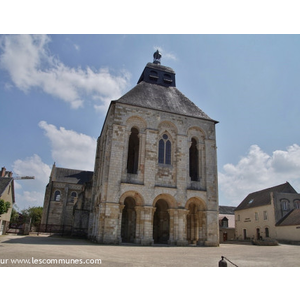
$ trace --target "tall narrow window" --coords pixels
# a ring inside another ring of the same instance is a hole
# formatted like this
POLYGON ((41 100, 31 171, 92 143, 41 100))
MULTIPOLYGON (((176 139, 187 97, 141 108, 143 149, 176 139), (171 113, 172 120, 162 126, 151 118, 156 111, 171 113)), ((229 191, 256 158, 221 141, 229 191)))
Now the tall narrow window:
POLYGON ((189 150, 189 164, 190 176, 192 181, 198 181, 199 177, 198 172, 199 167, 198 156, 197 142, 196 141, 193 137, 191 141, 192 142, 191 146, 189 150))
POLYGON ((58 191, 55 191, 54 200, 55 201, 60 201, 61 195, 60 191, 56 190, 58 191))
POLYGON ((131 131, 131 133, 129 139, 128 153, 127 166, 127 173, 136 174, 137 174, 138 167, 139 147, 139 138, 138 136, 139 132, 136 128, 132 128, 131 131))
POLYGON ((171 141, 169 140, 169 136, 166 134, 164 134, 162 138, 161 140, 160 138, 159 145, 158 162, 161 164, 171 164, 171 141))

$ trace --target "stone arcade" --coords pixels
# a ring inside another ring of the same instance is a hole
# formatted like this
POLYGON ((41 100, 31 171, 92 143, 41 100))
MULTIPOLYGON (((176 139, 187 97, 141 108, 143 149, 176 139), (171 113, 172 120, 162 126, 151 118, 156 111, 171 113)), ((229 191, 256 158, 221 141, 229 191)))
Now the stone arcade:
POLYGON ((218 194, 215 126, 216 122, 210 118, 175 87, 175 73, 171 68, 160 65, 161 54, 157 51, 154 55, 154 62, 147 64, 136 86, 118 100, 111 102, 97 145, 92 194, 92 210, 89 221, 88 237, 100 243, 113 244, 127 242, 145 245, 156 243, 167 243, 173 245, 187 245, 193 243, 198 245, 217 246, 219 242, 218 229, 218 194))
MULTIPOLYGON (((143 245, 151 245, 159 243, 181 246, 191 244, 214 246, 219 246, 217 165, 215 127, 217 122, 209 117, 177 89, 175 83, 175 73, 171 68, 160 65, 161 54, 156 50, 153 63, 148 63, 144 69, 136 86, 118 100, 111 101, 97 145, 92 187, 87 186, 91 191, 91 197, 85 199, 85 208, 89 208, 90 212, 87 230, 88 238, 97 242, 107 244, 132 243, 143 245)), ((51 202, 55 199, 55 195, 49 195, 47 203, 48 220, 51 218, 51 202)), ((78 226, 79 218, 74 219, 74 227, 78 226)), ((78 214, 79 208, 75 201, 73 205, 78 214)))

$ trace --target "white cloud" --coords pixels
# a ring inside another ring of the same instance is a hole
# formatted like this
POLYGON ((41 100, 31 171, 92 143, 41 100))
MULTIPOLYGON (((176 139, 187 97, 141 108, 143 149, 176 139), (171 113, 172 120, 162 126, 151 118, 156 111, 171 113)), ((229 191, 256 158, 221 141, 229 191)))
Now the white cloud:
POLYGON ((94 165, 96 146, 96 139, 84 134, 76 132, 72 130, 68 130, 63 127, 58 128, 54 125, 48 124, 44 121, 40 121, 39 126, 45 131, 45 135, 50 139, 51 147, 52 157, 57 164, 63 167, 76 169, 87 170, 94 170, 94 165))
POLYGON ((51 170, 50 166, 42 162, 41 158, 35 154, 31 157, 29 157, 24 160, 18 159, 13 164, 13 171, 14 177, 18 176, 33 176, 36 178, 33 180, 16 180, 15 183, 16 195, 15 193, 16 205, 21 209, 27 208, 30 206, 42 206, 43 204, 44 195, 46 184, 48 183, 51 170))
MULTIPOLYGON (((219 186, 222 193, 227 200, 231 201, 232 205, 238 205, 249 193, 266 188, 289 181, 297 191, 297 186, 300 186, 300 146, 296 144, 288 147, 285 151, 281 150, 276 150, 270 156, 256 145, 251 146, 246 156, 241 158, 239 162, 235 165, 231 164, 227 164, 223 166, 223 170, 219 172, 219 186)), ((223 202, 221 198, 219 202, 223 202)))
MULTIPOLYGON (((13 171, 14 177, 19 176, 33 176, 35 177, 35 181, 37 181, 41 184, 45 185, 48 181, 50 174, 51 170, 50 166, 42 162, 41 158, 36 154, 35 154, 31 157, 29 157, 24 160, 19 159, 14 162, 13 167, 13 171)), ((22 182, 26 182, 24 181, 19 181, 22 186, 22 182)))
POLYGON ((49 37, 45 35, 8 35, 0 38, 0 48, 1 52, 0 59, 0 66, 8 72, 12 81, 16 87, 25 92, 29 92, 30 89, 35 88, 41 89, 46 93, 63 100, 68 103, 75 109, 83 106, 87 96, 97 100, 97 107, 107 107, 110 101, 117 99, 121 96, 128 85, 130 77, 129 73, 125 71, 121 71, 119 75, 112 75, 109 69, 103 68, 95 71, 88 67, 85 69, 79 68, 71 68, 65 65, 57 58, 52 55, 46 46, 51 41, 49 37))

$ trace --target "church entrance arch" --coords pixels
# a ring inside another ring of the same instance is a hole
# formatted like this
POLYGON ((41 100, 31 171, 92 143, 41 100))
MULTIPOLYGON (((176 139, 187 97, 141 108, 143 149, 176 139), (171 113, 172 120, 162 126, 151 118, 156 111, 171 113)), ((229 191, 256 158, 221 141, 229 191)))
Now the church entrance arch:
POLYGON ((205 236, 205 222, 206 224, 205 215, 205 208, 204 204, 198 199, 194 198, 188 201, 186 207, 188 209, 187 220, 187 239, 189 244, 198 244, 204 241, 206 237, 205 236))
POLYGON ((122 242, 125 243, 133 243, 135 238, 136 222, 136 215, 135 206, 136 204, 134 199, 130 197, 127 197, 124 201, 124 207, 122 213, 121 234, 122 242))
POLYGON ((170 218, 168 210, 169 208, 167 201, 163 200, 164 199, 160 199, 156 202, 155 207, 156 209, 154 214, 153 221, 153 235, 154 243, 163 244, 167 244, 169 239, 170 225, 170 218))

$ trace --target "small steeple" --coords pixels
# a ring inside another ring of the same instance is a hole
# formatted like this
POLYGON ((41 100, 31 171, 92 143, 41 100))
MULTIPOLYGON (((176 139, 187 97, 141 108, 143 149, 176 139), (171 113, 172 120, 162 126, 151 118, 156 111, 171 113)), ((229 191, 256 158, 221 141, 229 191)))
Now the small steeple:
POLYGON ((153 62, 155 64, 159 64, 159 65, 161 64, 160 60, 162 55, 161 54, 158 49, 153 55, 153 59, 154 57, 153 62))

